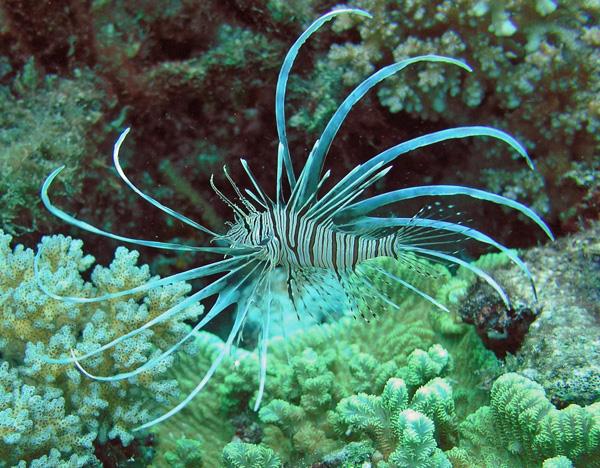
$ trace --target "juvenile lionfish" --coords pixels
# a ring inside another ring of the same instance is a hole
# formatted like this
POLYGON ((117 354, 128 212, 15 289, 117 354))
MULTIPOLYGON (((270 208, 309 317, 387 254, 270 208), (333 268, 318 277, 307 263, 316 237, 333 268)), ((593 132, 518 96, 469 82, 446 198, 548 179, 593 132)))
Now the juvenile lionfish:
MULTIPOLYGON (((336 134, 351 109, 367 92, 381 81, 411 65, 423 62, 435 62, 472 71, 464 61, 437 55, 425 55, 407 59, 387 66, 372 74, 352 91, 331 117, 320 138, 315 143, 298 177, 294 172, 286 135, 284 104, 289 73, 302 44, 325 23, 338 15, 349 14, 370 18, 370 14, 359 9, 347 8, 332 11, 318 18, 298 38, 287 53, 279 73, 276 89, 275 115, 278 135, 277 176, 274 197, 270 197, 261 187, 243 158, 241 164, 253 187, 242 192, 224 167, 224 173, 234 190, 240 204, 232 202, 216 187, 211 177, 211 185, 222 201, 232 208, 234 219, 225 233, 217 233, 162 204, 135 186, 124 173, 119 161, 119 152, 129 128, 122 133, 114 145, 113 160, 119 176, 138 195, 167 214, 213 238, 219 247, 191 246, 130 238, 103 231, 66 213, 52 204, 48 196, 49 187, 64 167, 56 168, 48 177, 41 188, 41 198, 48 210, 66 222, 88 231, 121 241, 138 245, 178 251, 199 252, 226 255, 224 259, 160 279, 152 280, 138 287, 93 298, 63 297, 53 293, 41 283, 38 272, 39 252, 35 262, 36 276, 40 288, 53 298, 78 303, 97 302, 133 294, 175 282, 220 275, 212 282, 144 325, 85 354, 58 359, 47 359, 53 363, 73 363, 89 378, 110 382, 130 378, 158 364, 229 306, 237 305, 233 325, 223 348, 203 378, 186 398, 165 414, 137 428, 148 428, 179 412, 204 388, 240 333, 251 306, 259 297, 264 298, 259 342, 260 374, 255 410, 259 407, 266 381, 268 330, 271 318, 274 269, 282 270, 292 305, 302 286, 322 295, 322 300, 327 301, 326 292, 316 283, 314 271, 330 272, 343 288, 365 260, 381 257, 391 257, 409 262, 422 258, 459 265, 471 271, 494 289, 508 308, 511 303, 506 293, 490 275, 458 257, 434 248, 434 241, 427 245, 427 239, 443 233, 462 236, 492 246, 507 255, 524 273, 535 291, 530 271, 516 253, 478 230, 430 216, 396 217, 368 216, 377 209, 406 200, 426 196, 467 196, 515 209, 533 221, 552 239, 552 233, 542 219, 529 208, 511 199, 478 189, 453 185, 426 185, 395 190, 358 201, 363 192, 385 176, 392 167, 388 165, 399 156, 418 148, 452 139, 480 136, 490 137, 503 141, 524 158, 532 170, 534 165, 522 145, 507 133, 491 127, 469 126, 446 129, 415 138, 391 147, 354 168, 330 189, 320 194, 331 171, 322 172, 325 158, 336 134), (210 309, 185 337, 164 352, 133 371, 105 377, 92 375, 83 368, 82 362, 174 316, 192 304, 216 295, 216 300, 210 309), (291 190, 286 201, 282 180, 285 176, 291 190)), ((388 275, 391 280, 445 310, 445 306, 400 277, 388 275)), ((373 288, 369 292, 394 306, 391 300, 373 288)), ((373 287, 364 274, 360 279, 366 287, 373 287)))

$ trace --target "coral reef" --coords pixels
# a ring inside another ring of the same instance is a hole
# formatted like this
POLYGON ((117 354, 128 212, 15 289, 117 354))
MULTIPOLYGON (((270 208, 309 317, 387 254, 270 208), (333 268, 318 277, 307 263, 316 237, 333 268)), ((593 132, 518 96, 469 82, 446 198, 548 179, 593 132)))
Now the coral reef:
MULTIPOLYGON (((432 305, 413 294, 392 288, 382 275, 370 279, 402 305, 401 311, 390 311, 384 303, 370 305, 378 317, 369 324, 347 316, 332 324, 310 325, 283 340, 277 337, 271 339, 266 394, 259 415, 250 411, 257 393, 258 355, 236 347, 204 391, 180 413, 153 429, 156 454, 151 466, 275 466, 313 463, 354 464, 369 462, 379 466, 465 466, 496 465, 593 466, 600 454, 599 403, 556 409, 540 385, 518 373, 498 376, 502 368, 490 352, 485 350, 472 328, 459 322, 458 315, 432 312, 432 305)), ((2 342, 0 448, 3 459, 39 466, 67 463, 77 467, 94 462, 94 453, 111 438, 120 438, 124 445, 132 441, 127 429, 145 418, 154 410, 143 402, 152 397, 163 405, 179 393, 174 376, 185 393, 223 348, 223 341, 208 332, 199 333, 189 351, 130 382, 116 384, 98 383, 84 378, 75 369, 44 363, 42 355, 61 356, 71 347, 82 353, 166 309, 190 289, 181 283, 127 300, 114 300, 92 307, 55 301, 38 290, 32 275, 33 252, 20 246, 10 250, 10 236, 3 235, 0 258, 3 265, 0 277, 2 342)), ((136 267, 137 254, 120 247, 110 267, 95 267, 88 282, 81 276, 95 261, 82 253, 81 242, 59 236, 43 238, 40 257, 42 280, 60 294, 91 296, 140 284, 149 278, 148 267, 136 267)), ((142 363, 190 329, 182 320, 198 318, 201 308, 189 308, 177 322, 160 325, 151 333, 125 343, 88 364, 94 373, 109 374, 126 370, 142 363)), ((376 261, 387 270, 404 277, 456 310, 475 279, 463 268, 452 275, 438 264, 438 274, 428 277, 410 271, 403 263, 382 259, 376 261)), ((495 254, 479 259, 479 266, 506 271, 506 258, 495 254)), ((570 245, 580 245, 585 239, 569 239, 570 245)))
MULTIPOLYGON (((235 441, 222 452, 226 460, 244 456, 248 460, 263 459, 261 453, 270 447, 285 462, 294 466, 318 463, 337 466, 354 466, 367 462, 379 467, 448 466, 532 466, 574 463, 578 466, 596 466, 600 449, 598 403, 584 408, 575 405, 563 410, 556 409, 547 399, 540 385, 516 373, 505 374, 496 380, 491 389, 489 406, 483 405, 466 416, 464 409, 468 394, 476 398, 481 391, 451 377, 455 368, 447 351, 439 345, 432 345, 428 352, 416 349, 408 357, 405 365, 397 369, 375 395, 362 392, 354 394, 347 388, 341 363, 332 355, 325 358, 334 360, 325 365, 315 352, 307 347, 301 356, 293 351, 290 364, 277 363, 277 371, 287 374, 282 380, 289 382, 287 387, 276 386, 269 394, 288 397, 271 399, 260 411, 260 423, 264 430, 261 446, 235 441), (303 383, 302 389, 296 388, 299 382, 303 383)), ((232 435, 217 439, 211 420, 220 412, 221 424, 226 424, 230 402, 219 410, 214 404, 209 410, 208 426, 199 421, 188 421, 185 415, 179 421, 196 428, 196 437, 224 446, 232 435)), ((223 383, 215 383, 221 395, 247 393, 256 382, 256 377, 236 379, 234 389, 223 383)), ((228 369, 216 378, 221 381, 232 372, 241 372, 248 363, 253 371, 257 371, 256 357, 243 352, 244 358, 232 360, 228 369)), ((158 447, 170 438, 177 445, 177 425, 176 421, 167 427, 157 426, 158 447)), ((354 379, 354 388, 375 388, 371 374, 365 373, 354 379)), ((215 397, 202 394, 185 412, 202 410, 215 397)), ((299 333, 290 340, 293 349, 307 334, 299 333)), ((277 355, 284 343, 275 342, 272 350, 277 355)), ((468 346, 461 356, 461 366, 473 346, 468 346)), ((320 336, 322 326, 306 332, 320 336)), ((226 461, 226 466, 263 466, 238 464, 226 461)), ((238 413, 249 402, 241 399, 238 413)), ((212 339, 209 346, 219 348, 219 342, 212 339)), ((483 383, 484 373, 477 378, 483 383)), ((192 358, 185 364, 194 364, 192 358)))
MULTIPOLYGON (((320 327, 284 320, 271 341, 266 392, 260 413, 254 413, 259 366, 257 354, 236 347, 224 361, 207 389, 179 414, 152 430, 157 453, 152 466, 269 466, 315 464, 322 466, 484 466, 598 466, 600 405, 598 224, 579 235, 528 251, 524 256, 538 284, 539 304, 533 304, 529 287, 502 256, 492 255, 478 260, 507 286, 516 308, 507 314, 463 267, 452 273, 441 266, 426 280, 389 261, 382 265, 451 307, 451 315, 431 311, 431 305, 375 276, 372 281, 403 305, 394 314, 383 304, 370 305, 378 317, 367 324, 350 316, 320 327), (484 348, 475 331, 459 319, 475 321, 487 344, 509 354, 503 364, 484 348), (291 322, 298 332, 283 335, 291 322)), ((271 100, 277 69, 290 38, 331 3, 320 0, 184 1, 144 0, 132 6, 126 1, 63 2, 62 9, 13 0, 5 0, 0 11, 0 228, 11 234, 50 232, 55 227, 37 203, 40 180, 60 163, 68 166, 54 195, 76 197, 86 188, 86 200, 77 201, 77 215, 126 234, 129 228, 113 205, 131 206, 130 224, 155 223, 158 215, 128 199, 117 201, 103 181, 113 135, 125 122, 133 124, 132 142, 145 157, 131 158, 124 147, 124 166, 140 186, 210 226, 222 225, 222 216, 207 183, 209 175, 240 156, 271 157, 277 152, 271 100)), ((352 5, 368 9, 374 16, 369 23, 342 16, 303 50, 289 87, 290 143, 300 149, 318 132, 348 91, 376 68, 414 54, 439 53, 464 59, 475 69, 471 75, 438 65, 419 66, 381 84, 344 126, 333 149, 340 156, 333 166, 337 175, 405 137, 448 126, 483 123, 506 129, 526 143, 541 173, 520 170, 497 145, 483 140, 409 158, 405 173, 393 178, 399 183, 446 181, 479 185, 525 202, 550 219, 559 232, 580 229, 600 213, 598 150, 600 130, 600 6, 593 0, 490 1, 355 0, 352 5), (460 161, 460 169, 449 175, 446 158, 460 161), (461 158, 469 144, 480 157, 461 158)), ((125 299, 85 305, 58 302, 38 291, 32 276, 33 251, 21 246, 10 249, 10 237, 0 234, 0 466, 83 466, 123 459, 98 453, 136 444, 128 430, 195 383, 224 343, 216 336, 201 332, 188 350, 134 379, 113 384, 93 382, 71 367, 48 364, 41 358, 88 350, 164 311, 190 290, 183 283, 125 299)), ((59 235, 42 241, 42 279, 59 294, 92 296, 141 284, 150 279, 149 268, 137 265, 137 253, 119 248, 111 265, 86 273, 94 262, 79 242, 59 235)), ((132 369, 178 340, 202 311, 198 306, 88 362, 92 372, 105 375, 132 369)), ((500 242, 512 236, 524 245, 536 240, 516 219, 502 226, 500 242)), ((183 268, 200 257, 153 258, 154 269, 167 274, 174 262, 183 268)), ((156 233, 163 238, 193 238, 178 222, 169 221, 156 233)), ((257 174, 260 180, 274 179, 274 165, 264 165, 257 174)), ((504 222, 485 211, 486 233, 504 222)))
MULTIPOLYGON (((319 106, 312 113, 296 115, 295 124, 309 130, 324 125, 316 121, 327 117, 339 100, 340 82, 348 86, 357 84, 370 71, 382 63, 425 53, 433 53, 463 58, 475 69, 466 76, 456 69, 434 65, 419 67, 383 82, 377 94, 380 103, 394 113, 400 112, 425 121, 461 124, 469 122, 486 122, 515 132, 520 141, 524 141, 536 159, 544 180, 533 174, 522 172, 522 176, 507 178, 505 167, 485 170, 483 181, 491 190, 512 197, 519 195, 542 213, 549 214, 554 222, 566 225, 587 209, 580 199, 597 197, 597 189, 592 185, 577 190, 562 175, 567 171, 574 171, 577 164, 591 164, 598 150, 600 67, 597 26, 600 12, 597 2, 581 1, 495 2, 484 0, 447 1, 432 3, 413 1, 399 3, 391 0, 358 0, 355 5, 373 13, 373 21, 361 21, 348 17, 336 19, 336 31, 343 32, 356 25, 361 38, 332 46, 326 57, 319 60, 316 67, 319 106)), ((476 147, 486 159, 498 161, 498 147, 487 142, 475 142, 476 147)), ((470 178, 483 167, 482 161, 464 162, 470 178)))
POLYGON ((227 468, 277 468, 281 467, 281 463, 277 455, 269 447, 259 446, 238 442, 232 442, 223 449, 223 462, 227 468))
MULTIPOLYGON (((443 434, 446 438, 453 432, 456 418, 450 385, 443 379, 436 377, 428 382, 424 379, 412 380, 419 388, 411 393, 405 381, 401 378, 390 378, 386 384, 380 397, 363 393, 342 399, 338 404, 333 418, 338 417, 341 432, 350 437, 358 437, 366 435, 373 440, 373 445, 382 457, 393 466, 451 467, 447 459, 438 447, 433 433, 443 434)), ((428 359, 442 356, 446 362, 449 354, 439 346, 438 349, 430 349, 428 359)), ((421 375, 430 373, 421 371, 428 365, 421 361, 416 372, 421 375)), ((415 350, 415 353, 423 354, 423 350, 415 350)), ((434 365, 435 370, 443 370, 434 365)), ((409 371, 414 373, 414 368, 409 371)))
MULTIPOLYGON (((234 350, 206 390, 178 415, 155 429, 159 452, 176 445, 179 437, 196 438, 204 442, 203 459, 208 465, 219 462, 218 450, 233 438, 240 452, 256 453, 264 447, 274 450, 282 462, 296 466, 322 463, 328 466, 357 466, 367 462, 377 466, 487 466, 492 464, 502 466, 593 466, 600 450, 598 404, 557 409, 548 399, 542 387, 526 377, 513 373, 502 375, 502 365, 482 345, 473 328, 459 322, 456 314, 440 314, 428 303, 412 294, 393 288, 382 277, 372 276, 378 288, 386 288, 402 306, 401 311, 386 310, 385 304, 372 304, 378 317, 368 324, 350 317, 341 318, 334 324, 310 325, 286 338, 275 337, 271 340, 266 393, 258 417, 252 412, 258 379, 258 356, 241 349, 234 350), (523 416, 530 407, 532 416, 527 421, 523 416)), ((475 281, 472 273, 462 267, 453 275, 438 265, 438 275, 426 278, 410 271, 402 263, 380 259, 379 263, 389 271, 407 278, 456 310, 475 281)), ((222 341, 207 333, 200 333, 198 358, 185 356, 175 362, 174 375, 191 385, 210 364, 212 355, 222 349, 222 341)), ((501 275, 508 262, 504 255, 490 254, 476 262, 482 268, 491 268, 501 275)), ((517 296, 514 300, 532 300, 529 290, 517 296)))
MULTIPOLYGON (((257 422, 255 414, 250 411, 256 394, 258 378, 258 360, 256 355, 243 350, 234 351, 210 382, 207 389, 177 415, 155 428, 159 453, 175 445, 178 437, 199 438, 206 449, 205 464, 218 463, 215 447, 221 447, 235 434, 245 442, 262 443, 276 451, 283 461, 294 464, 315 463, 328 457, 342 456, 339 451, 360 457, 362 444, 345 447, 350 441, 344 442, 329 417, 341 400, 357 393, 379 394, 391 377, 402 377, 414 394, 418 387, 441 374, 447 375, 461 384, 454 394, 456 413, 462 417, 486 402, 486 392, 480 387, 487 378, 497 372, 497 362, 491 353, 485 350, 471 328, 456 323, 452 326, 452 317, 439 321, 436 313, 429 315, 430 305, 413 294, 395 290, 381 277, 372 277, 379 288, 387 288, 404 306, 401 312, 393 313, 383 304, 372 304, 378 318, 370 324, 350 317, 342 318, 336 323, 316 326, 307 323, 304 329, 284 339, 275 336, 270 345, 266 394, 257 422), (446 348, 461 356, 461 367, 454 367, 446 348), (235 420, 241 413, 248 416, 244 427, 236 427, 235 420), (433 332, 435 327, 446 330, 447 334, 433 332), (436 341, 442 341, 444 348, 436 345, 436 341), (251 429, 258 424, 261 430, 251 429)), ((192 386, 200 373, 210 365, 210 357, 221 349, 223 343, 210 334, 200 333, 199 339, 200 354, 196 357, 183 357, 174 364, 174 376, 183 383, 183 388, 192 386)), ((442 267, 436 267, 441 274, 436 282, 414 273, 401 264, 384 260, 387 269, 406 276, 416 285, 431 293, 447 282, 451 275, 442 267)))
MULTIPOLYGON (((129 430, 151 416, 154 410, 147 400, 163 403, 178 395, 178 383, 164 373, 172 361, 168 358, 156 367, 128 380, 112 383, 97 382, 85 377, 72 366, 49 364, 43 357, 67 357, 72 347, 77 354, 90 351, 113 338, 139 326, 181 300, 190 289, 186 283, 177 283, 128 298, 89 304, 75 304, 52 299, 39 289, 33 276, 34 252, 19 245, 10 249, 11 236, 0 234, 0 347, 2 359, 0 388, 2 392, 0 459, 7 464, 30 463, 34 466, 49 466, 50 459, 62 458, 77 467, 95 461, 93 443, 101 444, 110 439, 119 438, 125 446, 134 438, 129 430)), ((95 266, 88 282, 81 275, 93 264, 94 258, 82 252, 82 242, 63 236, 43 237, 40 247, 40 273, 42 281, 57 294, 90 297, 142 284, 150 279, 148 266, 136 266, 138 253, 119 247, 109 267, 95 266)), ((203 310, 197 305, 187 309, 177 318, 116 346, 84 364, 92 372, 99 375, 109 375, 135 368, 171 345, 189 331, 189 326, 183 321, 197 318, 203 310)))
POLYGON ((497 464, 501 466, 523 466, 538 465, 545 460, 546 464, 574 462, 576 466, 600 466, 600 404, 596 403, 587 407, 572 405, 562 410, 556 409, 545 396, 543 388, 538 384, 518 374, 508 373, 497 379, 492 388, 490 406, 484 406, 464 420, 459 429, 461 437, 460 446, 447 452, 454 466, 463 467, 497 464))

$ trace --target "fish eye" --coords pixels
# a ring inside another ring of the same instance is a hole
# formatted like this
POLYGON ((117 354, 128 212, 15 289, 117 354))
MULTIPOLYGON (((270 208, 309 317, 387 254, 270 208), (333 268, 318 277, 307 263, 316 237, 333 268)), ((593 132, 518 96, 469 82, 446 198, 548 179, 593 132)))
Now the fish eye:
POLYGON ((259 243, 259 245, 264 246, 268 244, 271 241, 272 237, 273 236, 265 236, 259 243))

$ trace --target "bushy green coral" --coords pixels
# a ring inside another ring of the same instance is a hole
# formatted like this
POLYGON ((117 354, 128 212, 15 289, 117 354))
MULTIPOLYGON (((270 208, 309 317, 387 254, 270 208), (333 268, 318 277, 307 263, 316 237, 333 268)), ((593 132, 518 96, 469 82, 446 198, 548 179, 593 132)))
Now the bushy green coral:
POLYGON ((573 468, 573 463, 566 457, 561 455, 556 457, 551 458, 544 461, 542 468, 573 468))
POLYGON ((494 383, 491 394, 491 407, 496 424, 505 443, 513 453, 538 455, 544 457, 564 455, 575 461, 593 460, 600 461, 600 402, 584 408, 577 405, 571 405, 559 411, 548 400, 542 387, 538 384, 517 374, 505 374, 494 383))
POLYGON ((182 438, 178 440, 174 451, 168 451, 164 454, 164 458, 170 467, 175 468, 199 468, 203 466, 202 459, 202 445, 198 440, 182 438))
POLYGON ((306 348, 300 355, 292 357, 289 367, 279 380, 282 386, 277 394, 287 395, 286 400, 278 398, 272 399, 269 403, 262 407, 259 413, 260 419, 263 423, 279 429, 268 436, 278 438, 293 452, 304 457, 317 459, 338 447, 327 429, 327 412, 334 404, 332 395, 337 389, 334 385, 334 374, 327 367, 327 358, 323 359, 311 348, 306 348))
POLYGON ((223 449, 223 462, 227 468, 278 468, 282 466, 278 456, 270 448, 263 446, 238 442, 232 442, 223 449))
MULTIPOLYGON (((179 414, 155 427, 159 446, 172 447, 177 437, 197 437, 204 443, 206 460, 215 460, 214 449, 231 438, 235 423, 233 415, 247 415, 249 422, 235 430, 244 437, 256 437, 277 452, 283 460, 294 465, 314 463, 324 460, 366 460, 376 456, 368 440, 354 441, 341 437, 331 416, 342 399, 363 392, 367 394, 381 394, 388 380, 393 377, 404 379, 419 409, 436 424, 435 437, 445 444, 450 442, 456 421, 443 417, 444 406, 431 401, 427 388, 418 388, 439 375, 446 375, 457 381, 456 406, 452 398, 446 402, 458 416, 471 412, 484 402, 487 394, 480 389, 482 376, 475 371, 493 367, 495 360, 469 328, 458 323, 448 336, 433 330, 431 320, 438 312, 429 314, 433 306, 412 293, 396 289, 380 275, 372 275, 371 280, 402 306, 400 311, 394 311, 384 304, 372 303, 371 307, 378 317, 369 323, 350 317, 341 318, 338 322, 316 326, 310 325, 286 338, 276 337, 269 344, 267 385, 257 422, 251 411, 258 386, 258 360, 256 355, 239 349, 227 358, 206 389, 200 394, 179 414), (461 357, 461 366, 454 366, 447 349, 455 351, 461 357), (261 431, 248 430, 257 423, 261 431), (438 339, 445 342, 443 347, 435 344, 438 339)), ((224 344, 210 334, 201 333, 200 337, 201 351, 197 356, 176 361, 174 375, 192 385, 210 364, 212 358, 224 344)), ((443 267, 431 266, 440 275, 427 278, 413 272, 402 263, 380 261, 380 265, 406 279, 430 294, 450 279, 450 275, 443 267)), ((435 393, 447 387, 434 381, 435 393)))
POLYGON ((493 463, 503 466, 536 465, 547 459, 562 456, 570 460, 579 466, 600 466, 600 402, 586 407, 571 405, 561 410, 556 409, 546 397, 543 388, 538 384, 518 374, 510 373, 498 378, 492 388, 490 406, 484 406, 468 417, 460 426, 461 443, 449 452, 450 459, 458 466, 489 465, 493 463))
MULTIPOLYGON (((215 450, 230 441, 234 430, 245 442, 260 443, 274 450, 283 462, 296 466, 329 462, 337 466, 357 466, 366 462, 378 467, 397 466, 477 466, 506 467, 536 465, 561 454, 576 463, 583 461, 593 466, 597 436, 595 406, 558 410, 551 405, 537 384, 512 373, 495 380, 500 371, 498 363, 470 327, 457 322, 453 314, 444 314, 414 294, 394 287, 380 275, 373 274, 370 279, 402 306, 400 312, 373 301, 369 307, 379 315, 369 323, 347 317, 330 324, 310 326, 284 339, 277 337, 269 343, 268 372, 265 394, 258 417, 248 409, 253 407, 258 383, 258 359, 256 354, 241 350, 233 351, 207 388, 183 412, 155 429, 159 444, 174 444, 179 432, 203 441, 206 455, 216 461, 215 450), (526 414, 547 414, 538 422, 534 430, 528 428, 526 414), (245 422, 240 425, 235 419, 244 414, 245 422), (490 396, 487 389, 495 379, 490 396)), ((451 287, 442 287, 453 282, 467 288, 474 282, 473 274, 460 268, 454 276, 439 266, 431 266, 439 274, 426 277, 416 274, 400 262, 377 259, 376 264, 416 285, 452 308, 451 287)), ((202 353, 175 363, 176 374, 193 383, 222 348, 223 342, 206 332, 200 335, 202 353)), ((506 265, 507 256, 492 254, 479 259, 477 265, 485 269, 506 265)))
POLYGON ((454 430, 455 421, 454 404, 450 385, 443 379, 436 377, 421 387, 415 392, 410 392, 404 380, 400 378, 389 379, 380 397, 363 393, 342 399, 337 406, 334 418, 338 417, 343 435, 354 437, 365 433, 372 439, 378 451, 395 466, 407 467, 416 466, 450 466, 438 446, 433 433, 444 430, 450 433, 454 430))
MULTIPOLYGON (((8 463, 31 462, 47 454, 52 457, 51 448, 58 450, 61 457, 72 458, 77 466, 94 460, 92 442, 118 438, 126 445, 133 439, 129 430, 150 418, 155 410, 148 402, 165 403, 178 394, 178 383, 164 374, 173 358, 167 358, 157 366, 130 379, 113 383, 96 382, 83 376, 75 367, 47 363, 43 357, 67 357, 71 348, 79 355, 90 351, 126 332, 138 327, 180 301, 189 291, 190 285, 178 283, 129 297, 89 304, 76 304, 52 299, 39 289, 33 275, 34 252, 20 245, 10 249, 11 236, 0 234, 0 320, 2 360, 2 438, 0 442, 0 458, 8 463)), ((91 297, 141 285, 150 279, 148 266, 136 266, 138 253, 120 247, 109 267, 95 266, 88 283, 81 274, 93 264, 93 257, 82 252, 82 242, 63 236, 43 237, 40 247, 40 280, 56 294, 91 297)), ((196 305, 185 310, 177 319, 161 324, 82 363, 90 372, 100 375, 109 375, 134 369, 181 338, 190 328, 183 320, 197 318, 203 309, 196 305)))
POLYGON ((24 68, 20 78, 16 79, 12 89, 0 86, 0 165, 2 169, 0 176, 0 224, 5 231, 11 233, 21 233, 45 229, 55 221, 48 221, 48 214, 39 203, 39 189, 46 175, 58 166, 64 164, 68 166, 64 173, 66 185, 58 188, 58 194, 78 194, 85 174, 80 169, 87 167, 97 152, 96 139, 101 131, 103 114, 105 110, 104 93, 96 87, 93 75, 88 71, 79 71, 73 78, 44 77, 37 74, 35 62, 31 59, 24 68))
MULTIPOLYGON (((389 465, 393 467, 404 468, 414 467, 421 468, 452 468, 443 452, 437 448, 434 437, 434 424, 429 418, 421 413, 409 409, 401 412, 396 421, 396 430, 398 434, 398 447, 391 454, 389 458, 389 465)), ((385 466, 382 462, 378 466, 385 466)))

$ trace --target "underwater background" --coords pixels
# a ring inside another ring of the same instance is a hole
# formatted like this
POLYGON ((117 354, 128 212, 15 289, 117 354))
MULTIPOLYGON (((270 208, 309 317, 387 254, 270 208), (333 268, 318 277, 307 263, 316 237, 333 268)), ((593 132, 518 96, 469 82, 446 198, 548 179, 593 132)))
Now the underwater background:
MULTIPOLYGON (((397 311, 376 299, 369 307, 377 316, 368 322, 341 310, 327 319, 308 312, 298 318, 281 287, 279 308, 290 309, 285 321, 271 326, 266 387, 260 410, 253 411, 260 378, 256 345, 261 312, 259 303, 244 328, 244 338, 225 359, 207 386, 182 412, 144 432, 130 430, 164 413, 194 388, 223 347, 233 319, 226 313, 165 364, 116 384, 90 380, 73 366, 47 363, 42 357, 71 349, 90 350, 149 321, 207 283, 197 280, 93 304, 72 304, 53 299, 39 289, 33 274, 34 255, 41 247, 53 281, 71 296, 96 296, 142 285, 157 275, 166 276, 209 262, 209 254, 125 248, 118 242, 71 227, 45 210, 39 192, 48 173, 65 164, 50 194, 57 205, 100 228, 131 237, 198 245, 198 233, 148 205, 119 181, 110 159, 114 142, 125 126, 133 128, 120 155, 129 178, 153 197, 212 229, 222 231, 232 215, 209 185, 213 172, 218 186, 227 184, 221 167, 226 164, 235 180, 246 180, 238 159, 247 158, 263 188, 274 186, 278 140, 274 114, 275 88, 280 65, 290 45, 315 18, 341 4, 332 1, 236 0, 60 1, 0 0, 0 467, 219 467, 600 467, 600 1, 596 0, 356 0, 348 5, 371 12, 371 21, 341 15, 317 32, 301 50, 290 77, 286 107, 290 149, 302 163, 335 109, 355 86, 380 67, 415 55, 438 54, 465 60, 474 72, 430 64, 413 67, 382 82, 353 109, 333 143, 328 166, 335 180, 383 149, 419 135, 462 125, 490 125, 510 133, 526 147, 537 168, 533 172, 504 145, 487 138, 455 140, 415 151, 397 163, 377 191, 427 184, 464 184, 516 199, 538 212, 558 238, 551 243, 534 223, 502 207, 457 198, 452 215, 518 251, 533 275, 539 296, 535 302, 528 284, 506 256, 467 242, 456 247, 461 257, 495 276, 514 303, 509 311, 469 269, 435 265, 436 276, 425 276, 392 259, 378 259, 380 267, 410 282, 451 310, 445 314, 417 295, 374 275, 370 280, 402 307, 397 311)), ((200 319, 204 307, 198 303, 95 361, 95 374, 110 375, 136 367, 180 340, 200 319)), ((411 217, 423 201, 405 206, 411 217)))

